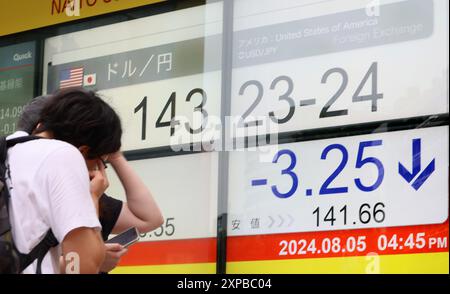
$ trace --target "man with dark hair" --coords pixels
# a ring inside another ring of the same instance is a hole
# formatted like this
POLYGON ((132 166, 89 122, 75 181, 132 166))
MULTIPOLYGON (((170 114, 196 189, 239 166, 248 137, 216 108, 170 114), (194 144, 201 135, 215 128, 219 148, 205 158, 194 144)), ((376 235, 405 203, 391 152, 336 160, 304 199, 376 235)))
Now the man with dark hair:
MULTIPOLYGON (((58 92, 52 96, 42 111, 40 120, 34 134, 42 138, 13 146, 8 151, 7 167, 7 184, 11 197, 9 204, 10 218, 15 244, 20 253, 28 253, 42 239, 50 228, 60 245, 51 249, 42 262, 42 273, 60 273, 60 255, 64 256, 62 270, 66 269, 64 262, 68 261, 72 269, 81 273, 98 273, 105 256, 104 245, 99 232, 101 228, 92 198, 97 199, 102 195, 108 184, 104 168, 99 156, 105 154, 113 153, 119 150, 122 130, 119 118, 112 108, 94 93, 74 88, 58 92), (82 153, 97 163, 97 170, 88 172, 82 153)), ((22 272, 35 273, 38 266, 35 262, 22 272)), ((29 135, 25 132, 18 131, 6 139, 10 139, 29 135)))
POLYGON ((54 139, 64 141, 71 144, 77 148, 83 146, 87 146, 86 154, 89 159, 99 158, 101 155, 108 154, 118 151, 121 146, 121 138, 122 132, 120 119, 112 108, 92 91, 86 91, 80 88, 73 88, 69 90, 62 91, 49 98, 49 100, 41 111, 39 123, 34 133, 39 133, 47 131, 51 132, 54 139))

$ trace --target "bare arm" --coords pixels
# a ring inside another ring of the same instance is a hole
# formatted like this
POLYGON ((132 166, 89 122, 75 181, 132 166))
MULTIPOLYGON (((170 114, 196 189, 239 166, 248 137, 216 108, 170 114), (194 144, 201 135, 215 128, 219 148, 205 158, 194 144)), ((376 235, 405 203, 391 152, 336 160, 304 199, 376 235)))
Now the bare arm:
POLYGON ((97 274, 99 271, 105 257, 105 248, 99 232, 92 228, 82 227, 70 231, 65 237, 62 243, 62 254, 63 252, 61 268, 61 273, 66 273, 66 268, 68 273, 93 274, 97 274))
POLYGON ((121 152, 118 152, 110 156, 109 161, 117 174, 124 188, 126 194, 127 202, 124 203, 117 222, 113 229, 113 233, 118 233, 130 227, 137 227, 140 232, 148 232, 157 228, 163 223, 163 217, 160 210, 151 193, 126 160, 121 152))

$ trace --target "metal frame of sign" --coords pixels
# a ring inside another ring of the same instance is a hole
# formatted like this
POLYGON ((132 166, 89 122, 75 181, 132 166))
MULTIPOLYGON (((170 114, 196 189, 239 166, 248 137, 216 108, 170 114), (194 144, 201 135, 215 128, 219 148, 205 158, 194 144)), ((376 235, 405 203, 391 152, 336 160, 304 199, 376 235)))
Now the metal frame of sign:
MULTIPOLYGON (((36 96, 42 93, 44 43, 47 38, 100 26, 122 22, 134 19, 201 5, 211 2, 220 2, 219 0, 209 1, 169 1, 126 10, 73 22, 0 37, 0 47, 31 41, 36 41, 36 52, 35 83, 34 95, 36 96)), ((449 112, 431 115, 379 121, 333 127, 327 127, 309 130, 303 130, 281 133, 278 139, 280 144, 358 135, 406 130, 418 128, 425 128, 449 125, 449 112)), ((228 216, 228 180, 229 155, 227 151, 219 153, 218 190, 217 249, 216 272, 222 274, 227 272, 227 248, 228 236, 227 232, 228 216)), ((233 20, 234 0, 223 1, 223 32, 221 96, 221 119, 231 114, 231 79, 233 67, 233 20)), ((127 160, 137 160, 197 153, 206 151, 181 151, 175 152, 168 146, 159 147, 125 152, 127 160)), ((245 140, 245 147, 255 146, 267 140, 245 140)))

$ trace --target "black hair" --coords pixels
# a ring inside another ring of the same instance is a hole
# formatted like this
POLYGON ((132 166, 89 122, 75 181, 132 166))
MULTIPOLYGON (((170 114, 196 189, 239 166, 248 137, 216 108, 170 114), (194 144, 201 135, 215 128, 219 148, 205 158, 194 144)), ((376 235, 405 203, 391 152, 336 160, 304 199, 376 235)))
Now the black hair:
POLYGON ((26 131, 28 134, 32 134, 37 125, 39 121, 41 116, 41 112, 45 105, 45 104, 49 99, 51 95, 45 95, 43 96, 39 96, 35 98, 27 104, 24 107, 20 116, 18 120, 17 125, 18 130, 26 131))
POLYGON ((106 154, 110 154, 119 150, 121 146, 121 139, 122 131, 120 119, 114 110, 94 92, 85 90, 82 88, 68 88, 54 93, 45 104, 41 112, 39 121, 41 124, 35 133, 46 131, 52 132, 53 138, 67 142, 78 148, 86 144, 89 148, 87 155, 87 159, 94 159, 106 154))

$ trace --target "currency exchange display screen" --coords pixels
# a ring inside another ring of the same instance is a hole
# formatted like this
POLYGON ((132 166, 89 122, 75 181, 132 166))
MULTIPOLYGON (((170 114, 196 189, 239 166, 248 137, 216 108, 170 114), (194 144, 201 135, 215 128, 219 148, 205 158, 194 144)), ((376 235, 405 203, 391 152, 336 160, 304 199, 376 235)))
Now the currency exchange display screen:
MULTIPOLYGON (((43 89, 45 94, 76 85, 95 90, 119 113, 123 128, 122 150, 131 159, 130 163, 152 192, 164 215, 164 224, 153 232, 142 234, 140 242, 130 248, 116 272, 149 273, 215 273, 218 260, 225 264, 228 273, 448 273, 449 151, 448 98, 449 5, 447 0, 235 0, 230 10, 229 2, 220 1, 49 38, 45 40, 43 89), (197 145, 203 146, 194 152, 179 152, 197 145)), ((108 169, 110 195, 126 201, 125 193, 113 169, 108 169)))
POLYGON ((233 56, 231 114, 241 116, 248 134, 277 134, 279 143, 263 150, 244 148, 230 154, 229 168, 227 273, 368 273, 413 272, 448 272, 448 232, 449 130, 447 126, 401 130, 386 127, 389 121, 448 113, 448 1, 261 1, 235 1, 234 12, 233 56), (342 132, 343 127, 363 130, 361 135, 342 132), (372 122, 380 122, 377 128, 369 127, 372 122))

